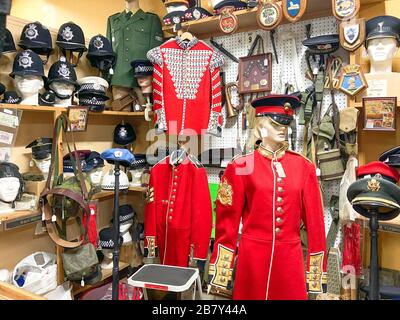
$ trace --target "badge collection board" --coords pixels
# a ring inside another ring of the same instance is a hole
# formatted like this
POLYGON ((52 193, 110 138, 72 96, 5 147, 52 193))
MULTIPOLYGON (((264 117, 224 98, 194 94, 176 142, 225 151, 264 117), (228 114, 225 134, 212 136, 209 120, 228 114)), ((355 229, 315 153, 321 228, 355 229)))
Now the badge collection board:
MULTIPOLYGON (((300 89, 303 90, 313 83, 305 78, 307 68, 305 57, 306 48, 302 45, 302 41, 306 38, 306 25, 312 23, 311 36, 316 36, 338 32, 338 25, 335 17, 325 17, 316 19, 303 21, 292 24, 284 24, 276 28, 275 39, 279 63, 278 65, 273 56, 272 79, 273 89, 272 93, 284 93, 280 89, 282 79, 282 83, 290 82, 294 83, 295 71, 293 67, 293 63, 281 63, 284 61, 289 61, 294 54, 289 41, 280 41, 279 38, 282 34, 289 31, 295 34, 296 49, 300 66, 300 72, 301 78, 300 89)), ((260 29, 252 32, 246 32, 215 38, 214 40, 223 46, 237 58, 246 56, 254 40, 258 33, 264 40, 265 52, 274 52, 270 38, 269 32, 260 29)), ((224 126, 223 133, 221 138, 211 137, 205 139, 205 150, 209 149, 226 148, 235 148, 237 145, 237 121, 239 121, 239 132, 241 148, 244 150, 250 129, 242 130, 242 117, 226 119, 226 111, 224 107, 223 111, 224 119, 224 126)), ((323 183, 323 198, 325 206, 324 210, 325 214, 325 226, 327 234, 332 221, 329 209, 329 201, 332 195, 339 195, 340 184, 340 180, 323 183)), ((226 83, 235 82, 237 77, 238 68, 238 64, 225 57, 225 65, 221 68, 226 74, 226 83)), ((304 126, 298 126, 298 115, 296 115, 297 131, 297 135, 295 151, 301 153, 302 149, 304 126)), ((216 168, 207 168, 208 175, 210 183, 219 183, 219 174, 222 169, 216 168)), ((335 95, 336 102, 340 110, 347 106, 347 97, 342 93, 336 90, 335 95)), ((323 103, 322 113, 323 115, 331 103, 329 90, 325 91, 323 103)), ((349 54, 342 49, 332 54, 335 56, 340 56, 346 65, 349 61, 349 54)), ((337 247, 341 240, 341 231, 340 229, 334 246, 337 247)), ((210 42, 204 40, 211 46, 210 42)))

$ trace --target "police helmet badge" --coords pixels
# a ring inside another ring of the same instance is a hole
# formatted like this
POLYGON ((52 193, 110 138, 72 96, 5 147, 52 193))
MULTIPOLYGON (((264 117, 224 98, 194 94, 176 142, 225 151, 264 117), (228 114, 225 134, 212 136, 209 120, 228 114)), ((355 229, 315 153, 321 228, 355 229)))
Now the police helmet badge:
POLYGON ((356 16, 358 13, 360 9, 360 0, 332 0, 332 3, 333 13, 336 18, 340 20, 348 20, 356 16))
POLYGON ((197 20, 201 18, 201 12, 197 9, 196 8, 193 12, 193 17, 197 20))
POLYGON ((174 24, 178 24, 181 23, 181 18, 178 16, 174 16, 172 19, 174 24))
POLYGON ((232 6, 227 6, 222 9, 219 22, 219 26, 221 31, 226 34, 231 34, 235 32, 237 30, 238 26, 238 18, 232 12, 236 9, 232 6))
POLYGON ((103 48, 104 46, 104 44, 101 38, 100 37, 96 37, 96 38, 93 43, 93 44, 95 47, 95 48, 99 50, 103 48))
POLYGON ((281 21, 283 17, 282 7, 274 0, 261 0, 261 4, 258 9, 257 14, 257 22, 260 27, 265 30, 271 30, 277 27, 281 21))
POLYGON ((347 22, 343 21, 340 25, 340 38, 341 46, 346 50, 352 52, 356 50, 364 43, 366 35, 366 26, 365 19, 355 19, 347 22))
POLYGON ((30 40, 34 40, 35 39, 39 36, 39 31, 38 33, 37 26, 34 24, 29 24, 29 25, 25 32, 25 36, 30 40))
POLYGON ((127 132, 126 128, 122 127, 119 132, 119 135, 122 139, 123 138, 127 137, 128 132, 127 132))
POLYGON ((348 65, 343 68, 342 75, 340 79, 339 88, 341 91, 350 96, 353 97, 355 96, 364 90, 368 88, 368 84, 361 68, 359 65, 348 65))
POLYGON ((70 71, 67 65, 65 64, 61 64, 58 70, 58 74, 64 78, 69 79, 70 75, 70 71))
POLYGON ((25 52, 27 51, 23 52, 19 58, 18 62, 20 67, 23 67, 24 69, 32 67, 33 63, 32 57, 30 56, 29 52, 25 52))
POLYGON ((66 26, 62 32, 62 35, 61 35, 63 39, 67 41, 71 41, 72 40, 74 36, 73 32, 70 27, 66 26))
POLYGON ((301 19, 306 9, 307 5, 307 0, 283 0, 282 3, 282 7, 283 13, 286 19, 291 22, 295 22, 301 19))

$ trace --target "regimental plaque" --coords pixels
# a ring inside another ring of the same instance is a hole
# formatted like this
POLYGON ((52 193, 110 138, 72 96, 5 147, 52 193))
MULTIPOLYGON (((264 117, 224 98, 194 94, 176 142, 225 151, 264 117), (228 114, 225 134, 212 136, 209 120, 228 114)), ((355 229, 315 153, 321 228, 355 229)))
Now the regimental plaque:
POLYGON ((361 68, 359 65, 348 65, 343 68, 343 71, 340 80, 339 89, 349 96, 353 97, 355 96, 364 90, 368 88, 368 84, 361 68))
POLYGON ((238 19, 235 14, 233 14, 235 8, 233 6, 229 6, 222 9, 220 16, 220 19, 219 24, 221 31, 225 33, 226 34, 231 34, 235 32, 237 30, 238 26, 238 19))
POLYGON ((295 22, 301 19, 306 9, 307 5, 307 0, 282 0, 282 7, 283 13, 286 19, 291 22, 295 22))
POLYGON ((358 49, 364 43, 366 35, 365 19, 354 19, 346 23, 345 21, 341 22, 339 30, 340 36, 340 42, 342 47, 346 50, 352 52, 358 49))
POLYGON ((257 21, 260 27, 265 30, 271 30, 277 27, 283 18, 283 14, 281 6, 274 0, 260 0, 260 4, 257 13, 257 21))
POLYGON ((340 20, 348 20, 356 16, 358 13, 360 9, 360 0, 332 0, 332 5, 333 13, 336 18, 340 20))

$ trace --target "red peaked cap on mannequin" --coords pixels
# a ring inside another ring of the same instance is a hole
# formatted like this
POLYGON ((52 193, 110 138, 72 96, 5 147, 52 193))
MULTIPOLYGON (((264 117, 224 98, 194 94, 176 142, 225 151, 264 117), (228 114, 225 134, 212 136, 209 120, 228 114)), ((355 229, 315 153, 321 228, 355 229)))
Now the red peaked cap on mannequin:
POLYGON ((374 161, 362 166, 360 166, 357 170, 357 178, 362 178, 369 175, 372 176, 379 174, 385 179, 393 182, 397 184, 400 179, 400 175, 396 169, 389 166, 387 164, 380 161, 374 161))
POLYGON ((252 101, 252 105, 255 109, 256 117, 268 116, 274 121, 280 124, 285 125, 290 125, 291 121, 294 119, 295 109, 300 106, 300 100, 297 96, 293 95, 269 95, 252 101))

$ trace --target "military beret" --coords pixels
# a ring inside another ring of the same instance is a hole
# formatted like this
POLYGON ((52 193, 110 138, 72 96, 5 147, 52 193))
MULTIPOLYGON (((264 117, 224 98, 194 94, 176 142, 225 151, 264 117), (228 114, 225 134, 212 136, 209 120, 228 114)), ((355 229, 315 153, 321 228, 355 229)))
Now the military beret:
POLYGON ((48 158, 51 155, 52 151, 52 146, 53 138, 43 137, 37 139, 33 141, 24 148, 31 148, 32 150, 32 156, 34 159, 41 160, 48 158))
POLYGON ((375 17, 371 19, 366 22, 366 41, 378 38, 385 38, 390 37, 395 38, 400 43, 400 19, 393 16, 386 15, 382 16, 375 17))
POLYGON ((360 166, 357 170, 357 178, 361 178, 368 177, 366 176, 372 177, 377 175, 384 179, 388 180, 391 182, 396 183, 400 180, 400 176, 397 170, 380 161, 374 161, 362 166, 360 166))
POLYGON ((134 128, 129 123, 123 124, 121 123, 116 126, 114 130, 114 143, 122 146, 126 146, 132 143, 136 140, 136 134, 134 128))
POLYGON ((122 165, 126 167, 130 167, 132 163, 133 163, 135 159, 133 155, 129 150, 125 149, 117 149, 113 148, 115 149, 110 149, 106 150, 101 154, 101 158, 109 163, 113 164, 116 162, 120 162, 121 164, 122 165))
POLYGON ((392 167, 400 167, 400 146, 399 146, 388 150, 381 154, 379 158, 379 161, 381 161, 392 167))
MULTIPOLYGON (((114 232, 113 227, 103 228, 99 233, 99 246, 103 249, 114 249, 115 245, 114 240, 114 232)), ((119 245, 123 244, 123 240, 122 236, 120 236, 119 241, 120 241, 119 245)))
POLYGON ((153 75, 153 70, 154 68, 152 63, 148 60, 135 60, 131 62, 131 65, 133 69, 134 75, 136 77, 142 76, 146 76, 153 75))
POLYGON ((376 177, 362 178, 351 184, 347 192, 347 197, 356 212, 365 217, 370 218, 371 214, 370 213, 371 209, 376 209, 378 212, 378 220, 388 221, 393 219, 400 213, 400 188, 395 184, 386 180, 376 177))
POLYGON ((293 95, 269 95, 252 101, 251 105, 255 108, 256 117, 268 116, 274 121, 280 124, 285 125, 289 125, 294 118, 295 109, 300 106, 300 101, 298 97, 293 95))
POLYGON ((303 41, 303 45, 307 47, 310 53, 315 54, 329 54, 334 52, 338 50, 340 46, 340 42, 339 35, 337 34, 332 34, 328 35, 324 35, 315 37, 308 38, 303 41))
POLYGON ((6 91, 4 94, 3 101, 2 99, 1 103, 8 104, 20 104, 22 100, 15 91, 6 91))

